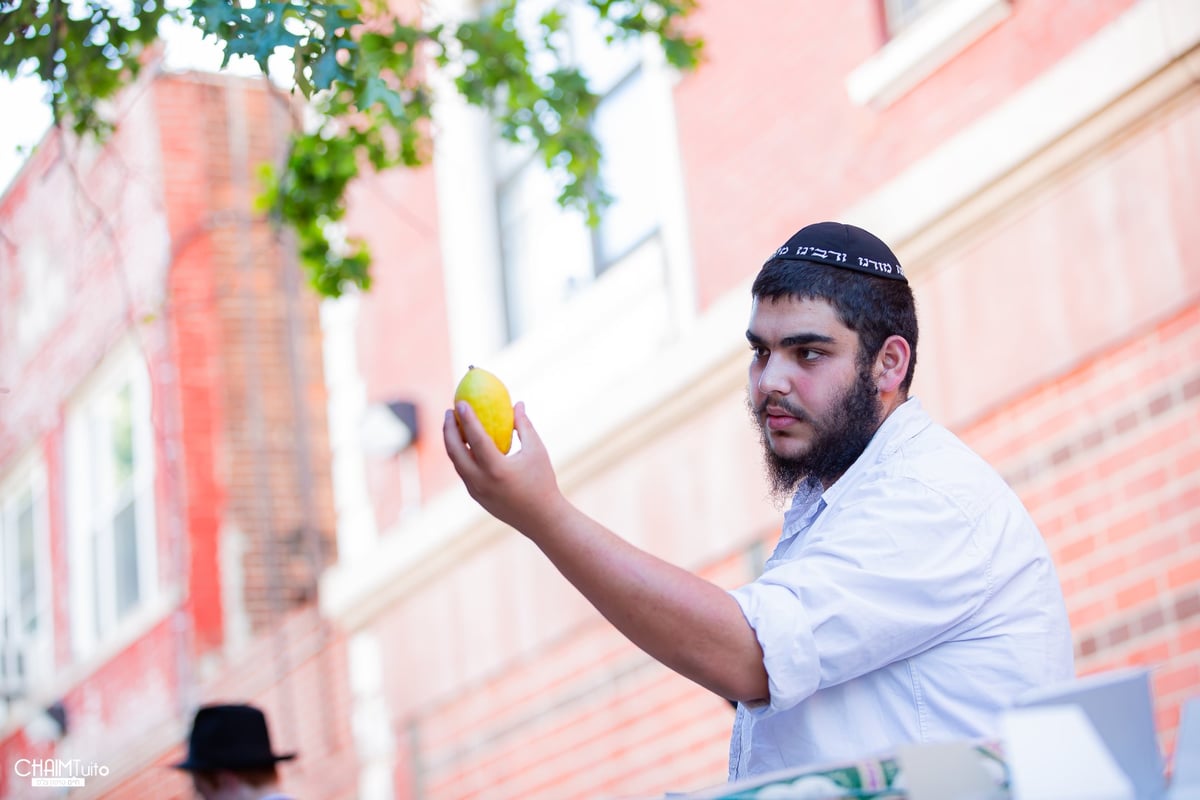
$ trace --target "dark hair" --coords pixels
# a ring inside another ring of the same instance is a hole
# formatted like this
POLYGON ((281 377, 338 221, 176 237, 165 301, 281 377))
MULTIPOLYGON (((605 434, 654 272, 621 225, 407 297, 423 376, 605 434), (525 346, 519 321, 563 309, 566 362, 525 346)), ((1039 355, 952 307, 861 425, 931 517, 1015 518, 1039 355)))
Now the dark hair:
POLYGON ((918 327, 913 294, 907 282, 876 277, 812 262, 793 260, 773 260, 764 265, 752 284, 752 296, 757 299, 777 299, 785 297, 824 300, 832 305, 844 325, 859 334, 859 362, 867 364, 876 356, 889 336, 899 335, 908 342, 911 352, 907 373, 899 388, 906 393, 912 383, 917 357, 918 327))

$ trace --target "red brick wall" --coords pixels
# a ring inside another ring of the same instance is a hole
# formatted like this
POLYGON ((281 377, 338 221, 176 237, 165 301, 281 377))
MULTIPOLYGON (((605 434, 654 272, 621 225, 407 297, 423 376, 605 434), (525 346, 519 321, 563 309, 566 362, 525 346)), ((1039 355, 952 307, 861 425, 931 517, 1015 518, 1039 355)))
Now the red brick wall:
MULTIPOLYGON (((345 640, 310 608, 294 612, 277 625, 272 635, 264 636, 226 665, 220 678, 202 687, 196 702, 252 702, 262 707, 267 715, 273 750, 280 753, 297 752, 295 760, 280 763, 280 776, 283 787, 299 797, 349 800, 356 796, 357 768, 349 709, 345 640)), ((168 766, 184 759, 189 719, 161 727, 158 738, 141 752, 151 757, 132 768, 114 770, 108 780, 90 781, 80 797, 120 798, 124 800, 187 800, 193 796, 189 778, 168 766)))
POLYGON ((1073 372, 994 413, 963 432, 968 441, 1005 470, 1006 477, 1025 500, 1052 549, 1068 601, 1080 674, 1127 665, 1155 666, 1153 685, 1164 746, 1171 750, 1181 702, 1200 691, 1200 387, 1200 312, 1194 307, 1129 336, 1121 345, 1091 359, 1073 372), (1029 452, 1044 454, 1036 460, 1027 458, 1029 452))
MULTIPOLYGON (((0 348, 0 383, 17 391, 0 396, 0 474, 11 458, 31 447, 46 455, 59 696, 33 698, 34 705, 61 699, 67 708, 68 737, 58 745, 32 743, 13 725, 0 732, 1 795, 17 757, 76 755, 108 766, 113 786, 88 789, 90 796, 164 797, 164 785, 186 797, 180 776, 153 766, 187 733, 181 716, 214 672, 229 679, 221 691, 273 704, 282 684, 287 705, 278 711, 302 732, 328 731, 325 740, 303 740, 314 773, 302 779, 331 797, 345 796, 356 775, 346 717, 336 715, 346 683, 337 639, 314 620, 315 573, 333 554, 333 519, 317 299, 296 273, 288 243, 281 243, 251 206, 257 163, 278 157, 288 125, 286 104, 270 96, 261 82, 196 76, 160 76, 130 90, 113 141, 94 153, 51 136, 0 203, 0 226, 42 236, 51 246, 50 263, 66 277, 65 308, 37 349, 0 348), (168 602, 179 598, 182 610, 169 609, 131 642, 97 662, 72 663, 68 573, 73 567, 66 546, 62 420, 79 384, 122 336, 133 336, 147 356, 153 389, 160 583, 168 602), (242 595, 250 622, 263 637, 248 652, 271 667, 270 680, 240 662, 228 665, 220 541, 237 531, 247 538, 242 595), (283 623, 296 607, 305 624, 283 623), (129 788, 113 788, 134 776, 129 788)), ((14 239, 0 240, 0 304, 13 309, 23 289, 14 239)), ((5 340, 14 344, 13 314, 0 313, 5 340)))
MULTIPOLYGON (((461 679, 463 688, 448 695, 413 696, 412 687, 390 686, 392 709, 405 702, 414 711, 398 724, 411 737, 412 759, 397 786, 400 797, 442 798, 505 797, 541 798, 653 796, 671 790, 702 787, 724 781, 732 710, 728 703, 649 659, 581 603, 573 616, 578 620, 546 638, 544 643, 498 669, 474 679, 461 679)), ((706 570, 705 575, 727 586, 746 580, 752 566, 739 553, 706 570)), ((540 603, 552 605, 566 599, 547 582, 560 579, 545 576, 534 588, 540 603)), ((463 615, 448 619, 449 639, 463 626, 463 615)), ((466 616, 480 611, 460 596, 457 610, 466 616)), ((435 662, 434 669, 449 667, 434 650, 421 656, 435 662)), ((388 642, 397 632, 388 625, 377 631, 388 642)), ((404 673, 405 681, 422 686, 421 676, 404 673)), ((510 629, 504 637, 520 636, 510 629)))
POLYGON ((693 247, 699 299, 704 307, 735 285, 799 227, 798 220, 831 219, 1004 100, 1133 5, 1132 0, 1063 3, 1050 0, 1012 3, 1012 16, 884 111, 854 107, 847 99, 844 78, 879 48, 874 2, 794 3, 784 1, 752 3, 701 3, 691 26, 706 40, 706 64, 685 76, 674 93, 681 149, 687 183, 689 224, 696 237, 693 247))
MULTIPOLYGON (((174 260, 168 276, 169 315, 175 352, 181 437, 188 443, 183 469, 189 500, 186 511, 189 559, 187 596, 194 622, 195 647, 201 654, 219 645, 223 635, 219 578, 218 541, 221 521, 227 502, 221 469, 226 456, 221 434, 225 423, 220 377, 220 323, 216 312, 217 274, 211 267, 214 247, 207 233, 211 220, 205 206, 207 199, 203 143, 198 136, 182 134, 164 139, 165 170, 169 179, 164 187, 171 219, 174 260)), ((175 83, 175 94, 184 94, 184 102, 173 102, 170 92, 159 92, 158 112, 164 123, 179 128, 191 117, 195 88, 175 83)))
POLYGON ((254 176, 259 164, 279 162, 289 127, 287 101, 269 92, 262 83, 193 76, 160 80, 155 85, 155 101, 163 126, 162 141, 168 198, 177 244, 177 258, 171 270, 172 310, 191 463, 192 587, 199 647, 203 650, 222 641, 218 540, 236 531, 246 538, 244 602, 254 632, 268 631, 274 619, 294 604, 312 601, 318 562, 330 560, 335 546, 316 293, 305 287, 286 243, 251 206, 259 188, 254 176))

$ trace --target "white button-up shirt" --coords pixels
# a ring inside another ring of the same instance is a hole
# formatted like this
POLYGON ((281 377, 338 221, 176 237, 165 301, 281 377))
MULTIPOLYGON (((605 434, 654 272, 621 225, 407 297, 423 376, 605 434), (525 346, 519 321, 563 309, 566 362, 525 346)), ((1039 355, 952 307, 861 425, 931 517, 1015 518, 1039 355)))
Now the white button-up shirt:
POLYGON ((819 484, 802 485, 786 515, 781 538, 760 579, 732 591, 762 646, 770 693, 769 704, 737 710, 730 750, 730 780, 784 768, 853 759, 894 749, 900 743, 995 736, 998 714, 1024 689, 1073 677, 1073 649, 1061 587, 1041 535, 1017 497, 996 472, 949 431, 933 423, 916 399, 907 400, 886 419, 860 458, 824 493, 819 484))

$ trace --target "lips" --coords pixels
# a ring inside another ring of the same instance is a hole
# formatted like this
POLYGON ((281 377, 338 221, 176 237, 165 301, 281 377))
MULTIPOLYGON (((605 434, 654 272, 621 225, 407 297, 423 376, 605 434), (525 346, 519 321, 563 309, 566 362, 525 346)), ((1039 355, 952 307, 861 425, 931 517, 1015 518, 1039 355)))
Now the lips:
POLYGON ((765 409, 765 424, 768 429, 773 431, 785 429, 801 421, 801 418, 781 408, 773 407, 769 407, 765 409))

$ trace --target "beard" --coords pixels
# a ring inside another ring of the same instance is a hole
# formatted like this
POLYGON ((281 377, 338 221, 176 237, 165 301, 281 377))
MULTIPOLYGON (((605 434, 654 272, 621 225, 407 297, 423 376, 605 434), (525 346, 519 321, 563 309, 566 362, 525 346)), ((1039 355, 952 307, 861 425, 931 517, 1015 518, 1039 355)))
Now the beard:
POLYGON ((772 448, 766 426, 765 399, 760 407, 754 407, 748 397, 747 402, 759 431, 763 447, 765 465, 773 499, 780 504, 790 498, 799 484, 806 479, 816 479, 828 487, 853 464, 866 448, 881 422, 881 404, 869 367, 859 368, 856 379, 831 406, 832 410, 822 419, 816 419, 776 397, 773 402, 798 419, 806 421, 813 427, 813 437, 809 448, 802 454, 792 457, 781 456, 772 448))

